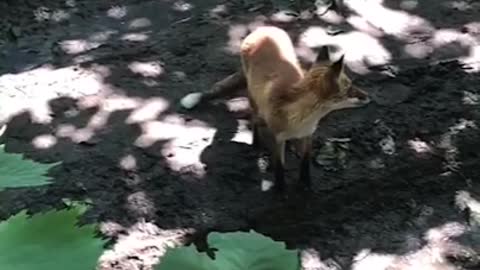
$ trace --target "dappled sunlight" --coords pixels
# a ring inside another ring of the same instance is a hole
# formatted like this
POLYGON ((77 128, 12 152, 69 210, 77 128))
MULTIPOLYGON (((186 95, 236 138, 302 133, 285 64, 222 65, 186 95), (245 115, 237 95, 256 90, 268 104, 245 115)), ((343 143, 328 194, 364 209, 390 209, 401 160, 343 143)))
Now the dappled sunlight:
POLYGON ((467 227, 457 222, 448 222, 437 227, 429 229, 424 235, 425 245, 417 250, 413 250, 403 255, 391 254, 374 252, 369 249, 364 249, 358 252, 355 256, 353 260, 352 270, 385 270, 389 269, 414 270, 418 269, 427 270, 452 270, 457 269, 446 257, 461 254, 467 254, 470 250, 466 247, 459 245, 453 239, 467 232, 467 227))
MULTIPOLYGON (((114 30, 107 30, 105 31, 95 32, 88 37, 88 39, 94 42, 105 42, 109 39, 114 35, 118 33, 118 31, 114 30)), ((86 42, 85 40, 84 42, 86 42)))
POLYGON ((455 0, 451 1, 447 1, 444 3, 442 4, 445 5, 447 7, 453 8, 460 11, 468 11, 473 9, 474 8, 472 5, 471 1, 458 0, 455 0))
POLYGON ((162 98, 149 98, 137 106, 130 114, 126 120, 127 124, 139 123, 143 122, 152 121, 156 119, 162 113, 168 109, 170 104, 166 99, 162 98))
POLYGON ((128 171, 132 171, 137 169, 137 161, 135 157, 133 155, 129 154, 121 158, 119 162, 119 166, 124 170, 128 171))
POLYGON ((345 1, 345 5, 362 17, 370 24, 377 28, 382 30, 385 34, 392 35, 402 40, 408 38, 408 35, 414 32, 418 35, 422 32, 427 35, 434 30, 434 27, 425 19, 415 15, 410 14, 404 11, 394 10, 383 6, 383 0, 371 1, 364 1, 351 0, 345 1))
POLYGON ((79 54, 97 48, 102 44, 98 42, 92 42, 85 40, 75 39, 77 40, 64 40, 58 43, 63 51, 67 54, 79 54))
POLYGON ((35 20, 40 22, 43 21, 48 21, 61 22, 70 19, 71 15, 68 11, 61 9, 53 10, 53 11, 46 7, 42 6, 42 7, 37 8, 33 13, 35 20))
POLYGON ((212 18, 216 18, 221 17, 228 12, 228 9, 226 5, 224 4, 220 4, 216 6, 209 11, 209 16, 212 18))
POLYGON ((462 101, 464 105, 476 105, 480 104, 480 94, 478 94, 468 91, 463 91, 463 96, 462 101))
POLYGON ((477 46, 472 47, 470 51, 470 55, 463 57, 460 58, 460 61, 471 67, 471 70, 468 72, 476 72, 480 71, 480 44, 475 45, 477 46))
POLYGON ((149 27, 153 24, 152 23, 149 18, 137 18, 131 21, 130 20, 129 26, 128 24, 129 29, 135 29, 149 27))
POLYGON ((252 133, 248 126, 249 122, 250 121, 244 120, 237 120, 238 124, 237 126, 237 130, 234 136, 231 140, 231 141, 236 142, 248 144, 251 144, 252 140, 252 133))
POLYGON ((47 149, 53 147, 57 142, 57 138, 54 136, 50 134, 42 134, 44 135, 39 135, 35 137, 32 141, 32 144, 35 148, 40 149, 47 149))
POLYGON ((135 140, 134 145, 143 148, 151 147, 156 141, 165 142, 157 154, 164 157, 171 170, 177 171, 188 172, 198 176, 203 176, 205 173, 205 166, 200 160, 200 156, 204 149, 210 145, 217 130, 211 127, 207 124, 198 120, 190 120, 188 121, 179 115, 171 114, 163 117, 163 119, 156 121, 148 121, 141 124, 142 134, 135 140))
POLYGON ((163 64, 157 61, 144 62, 134 61, 129 64, 128 67, 130 71, 136 74, 138 74, 144 77, 157 77, 161 75, 164 71, 163 67, 163 64))
POLYGON ((380 65, 388 63, 392 58, 390 52, 383 46, 379 40, 365 33, 358 31, 354 31, 333 36, 329 35, 323 27, 310 27, 302 33, 299 39, 299 43, 307 46, 311 48, 324 45, 337 44, 343 51, 333 53, 334 57, 339 57, 341 53, 345 53, 345 60, 348 66, 356 73, 365 74, 369 72, 367 64, 372 65, 380 65), (367 50, 364 48, 370 48, 367 50))
POLYGON ((190 10, 194 8, 194 5, 186 1, 180 0, 176 0, 178 1, 175 1, 172 7, 172 9, 176 11, 185 12, 190 10))
POLYGON ((267 20, 265 16, 257 16, 247 24, 234 24, 230 25, 227 33, 228 37, 228 41, 224 49, 227 52, 234 55, 238 54, 240 50, 240 46, 243 40, 247 35, 250 32, 254 31, 258 27, 266 25, 267 20))
POLYGON ((11 99, 11 102, 5 102, 2 106, 2 111, 8 115, 12 115, 17 114, 24 110, 29 110, 32 116, 34 122, 43 123, 50 123, 52 113, 48 105, 49 100, 62 96, 74 98, 79 98, 88 95, 93 95, 109 89, 109 86, 104 84, 104 76, 95 70, 85 69, 75 66, 56 69, 46 64, 45 66, 18 74, 7 74, 0 76, 0 92, 13 94, 9 97, 5 96, 4 101, 11 99))
MULTIPOLYGON (((138 254, 138 259, 143 261, 145 266, 148 267, 158 263, 160 257, 166 253, 167 249, 185 244, 185 236, 196 231, 191 228, 176 228, 174 229, 160 228, 152 222, 141 221, 131 226, 126 228, 120 224, 112 221, 108 221, 100 224, 100 231, 106 235, 113 235, 117 237, 116 243, 100 257, 99 262, 100 269, 108 269, 112 265, 118 265, 129 261, 125 259, 133 254, 138 254)), ((125 269, 129 269, 133 265, 124 265, 125 269)))
POLYGON ((238 25, 233 25, 229 27, 228 33, 229 39, 225 50, 233 54, 235 54, 239 52, 240 51, 240 47, 244 37, 248 34, 248 30, 249 31, 247 26, 242 24, 236 24, 238 25))
MULTIPOLYGON (((124 110, 130 110, 138 108, 143 104, 143 100, 139 98, 134 98, 116 94, 111 94, 111 95, 104 97, 96 95, 80 98, 77 105, 80 110, 86 110, 90 108, 98 108, 97 112, 90 118, 85 126, 78 128, 70 124, 60 124, 56 129, 56 136, 60 138, 70 138, 73 142, 78 143, 87 142, 95 136, 96 132, 103 128, 107 125, 109 118, 113 112, 124 110)), ((74 115, 78 114, 78 111, 71 110, 64 113, 74 115)))
POLYGON ((343 16, 332 10, 330 10, 322 16, 318 17, 322 20, 328 23, 335 24, 339 24, 345 21, 345 19, 343 16))
POLYGON ((368 72, 368 68, 365 64, 365 61, 369 65, 381 65, 389 63, 392 59, 391 53, 384 47, 380 41, 369 35, 359 31, 353 31, 348 33, 336 35, 332 40, 341 47, 346 52, 345 59, 351 69, 359 73, 364 74, 368 72), (367 50, 363 49, 365 48, 370 48, 367 50))
POLYGON ((360 16, 354 15, 350 15, 346 20, 349 24, 357 30, 360 31, 364 32, 374 37, 379 38, 384 36, 384 32, 379 28, 374 26, 371 24, 364 18, 360 16))
MULTIPOLYGON (((458 208, 463 211, 467 209, 469 209, 473 214, 478 216, 479 213, 480 215, 480 201, 477 199, 473 198, 469 191, 462 190, 457 192, 455 199, 455 203, 458 208)), ((480 222, 480 219, 475 222, 480 222)))
MULTIPOLYGON (((5 113, 11 118, 4 138, 6 149, 43 162, 62 162, 48 174, 55 180, 44 191, 12 191, 1 198, 6 206, 0 213, 1 218, 16 208, 33 208, 32 212, 58 204, 64 195, 93 199, 92 208, 83 216, 87 222, 102 222, 99 231, 116 242, 100 259, 100 269, 153 268, 168 247, 182 245, 187 234, 193 233, 194 241, 203 240, 204 232, 216 230, 231 231, 253 229, 301 250, 302 267, 306 270, 328 269, 375 270, 451 270, 444 253, 450 249, 453 238, 467 234, 467 225, 451 222, 439 226, 441 221, 460 220, 463 216, 453 210, 448 196, 460 188, 477 188, 471 180, 476 176, 478 116, 475 109, 480 103, 475 76, 463 72, 463 66, 450 63, 423 67, 423 63, 438 60, 437 54, 453 54, 464 62, 480 64, 480 27, 459 16, 444 23, 419 10, 429 8, 420 1, 345 0, 348 10, 334 7, 324 14, 315 14, 313 1, 291 2, 293 12, 281 10, 273 3, 162 0, 125 2, 120 6, 102 2, 80 3, 67 24, 35 35, 39 42, 25 45, 31 40, 20 36, 11 42, 12 52, 5 50, 5 72, 18 72, 26 67, 34 69, 23 73, 0 75, 1 124, 5 113), (215 91, 223 77, 242 70, 238 52, 243 39, 256 28, 267 24, 277 25, 288 32, 294 43, 297 56, 310 64, 317 57, 319 45, 331 45, 332 60, 343 54, 353 83, 371 93, 372 103, 364 108, 335 113, 321 121, 312 141, 310 162, 312 180, 311 191, 298 190, 306 164, 297 148, 287 144, 285 174, 288 185, 284 198, 273 193, 275 170, 266 149, 253 149, 249 114, 251 109, 247 96, 232 98, 234 92, 206 94, 197 109, 186 110, 179 101, 187 93, 215 91), (450 25, 462 21, 458 27, 450 25)), ((456 197, 459 208, 480 208, 480 203, 465 191, 456 197)), ((42 15, 41 28, 53 25, 55 8, 42 15)))
POLYGON ((107 16, 116 19, 121 19, 127 15, 127 7, 123 6, 114 6, 107 10, 107 16))
POLYGON ((226 101, 225 104, 229 112, 237 112, 246 111, 250 109, 250 105, 247 97, 238 97, 237 98, 233 98, 226 101))
POLYGON ((129 33, 122 35, 120 39, 124 41, 137 42, 141 42, 145 41, 149 39, 149 32, 146 32, 142 33, 129 33))
POLYGON ((432 148, 428 143, 421 140, 417 138, 416 138, 412 140, 408 140, 407 144, 408 144, 411 149, 416 153, 419 154, 428 153, 432 153, 432 148))

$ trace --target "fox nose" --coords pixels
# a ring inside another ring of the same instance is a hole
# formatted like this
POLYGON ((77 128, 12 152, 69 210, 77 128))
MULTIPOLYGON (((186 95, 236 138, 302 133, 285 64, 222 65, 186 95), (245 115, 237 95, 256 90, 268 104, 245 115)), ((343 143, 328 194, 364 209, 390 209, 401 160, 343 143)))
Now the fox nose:
POLYGON ((364 104, 368 104, 371 100, 368 93, 365 91, 355 86, 351 88, 350 95, 353 97, 357 98, 360 103, 364 104))
POLYGON ((371 100, 369 96, 367 95, 364 96, 359 98, 359 101, 364 104, 367 104, 371 102, 371 100))

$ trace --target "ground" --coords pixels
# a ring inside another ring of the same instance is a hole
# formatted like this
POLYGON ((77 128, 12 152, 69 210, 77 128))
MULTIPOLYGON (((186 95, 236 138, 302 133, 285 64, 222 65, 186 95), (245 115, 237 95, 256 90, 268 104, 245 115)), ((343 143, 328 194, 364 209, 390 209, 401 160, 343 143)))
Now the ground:
POLYGON ((48 172, 56 181, 49 187, 3 191, 1 197, 0 221, 26 207, 33 213, 62 205, 62 198, 91 199, 92 207, 83 218, 83 222, 100 222, 102 234, 116 241, 100 260, 100 269, 150 269, 163 253, 167 243, 200 242, 208 231, 232 231, 253 229, 303 251, 303 269, 428 269, 456 269, 451 267, 475 267, 474 252, 479 250, 480 242, 475 241, 458 201, 479 197, 480 134, 477 126, 480 119, 480 78, 478 74, 480 58, 480 5, 475 1, 420 0, 416 1, 346 1, 343 12, 332 10, 321 16, 317 15, 313 1, 296 1, 291 12, 283 12, 269 1, 144 1, 140 0, 82 1, 17 0, 0 2, 0 120, 8 126, 1 140, 9 152, 23 153, 29 158, 42 162, 62 161, 62 165, 48 172), (204 91, 239 67, 238 44, 248 31, 261 24, 275 24, 288 30, 297 47, 301 61, 310 62, 314 56, 313 47, 323 44, 337 45, 345 54, 348 71, 375 99, 368 107, 332 113, 319 124, 314 141, 313 191, 309 193, 294 192, 293 185, 297 178, 298 160, 290 151, 287 158, 289 199, 276 198, 271 191, 262 192, 261 185, 272 176, 260 170, 257 153, 251 149, 245 99, 241 97, 205 105, 190 111, 179 108, 178 100, 191 91, 204 91), (456 257, 444 262, 442 257, 456 257))

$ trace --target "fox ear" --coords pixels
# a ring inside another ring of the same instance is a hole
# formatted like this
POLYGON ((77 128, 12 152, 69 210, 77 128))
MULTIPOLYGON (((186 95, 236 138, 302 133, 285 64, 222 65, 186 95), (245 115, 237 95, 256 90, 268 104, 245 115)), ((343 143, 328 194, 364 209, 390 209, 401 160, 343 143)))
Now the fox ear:
POLYGON ((344 55, 341 56, 341 57, 330 66, 330 73, 334 78, 338 78, 342 71, 343 71, 344 65, 344 55))
POLYGON ((329 48, 327 45, 323 45, 319 50, 317 56, 315 60, 315 63, 319 63, 330 62, 330 57, 329 48))

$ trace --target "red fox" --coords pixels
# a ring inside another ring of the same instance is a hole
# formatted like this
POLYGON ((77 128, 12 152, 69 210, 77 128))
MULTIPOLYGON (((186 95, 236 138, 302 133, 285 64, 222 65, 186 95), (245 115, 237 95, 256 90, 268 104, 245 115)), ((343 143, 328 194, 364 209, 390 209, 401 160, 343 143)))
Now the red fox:
POLYGON ((315 61, 309 69, 305 71, 301 68, 292 42, 287 32, 277 27, 271 26, 261 26, 246 36, 242 42, 240 51, 242 70, 228 77, 211 90, 204 93, 196 92, 183 97, 181 101, 182 106, 189 109, 200 103, 217 98, 233 91, 235 87, 246 85, 252 113, 251 120, 254 146, 258 146, 261 128, 265 131, 269 141, 276 189, 283 190, 285 185, 284 173, 285 155, 285 141, 294 139, 299 141, 301 147, 300 180, 309 188, 311 183, 310 175, 311 139, 320 119, 332 111, 349 108, 361 107, 369 103, 370 99, 368 94, 354 85, 344 71, 343 55, 336 61, 331 60, 328 46, 321 46, 315 61))

